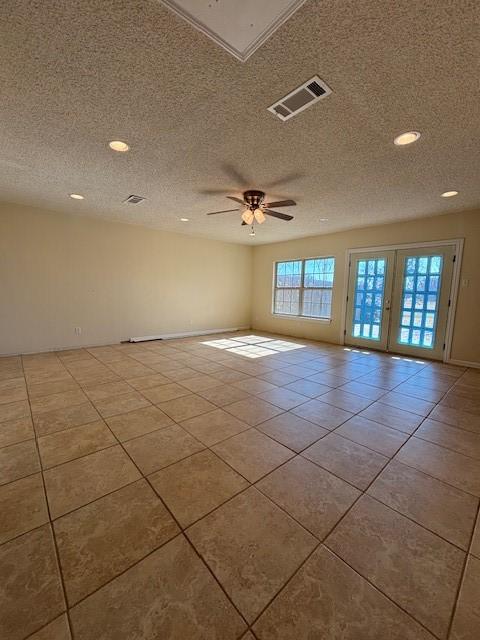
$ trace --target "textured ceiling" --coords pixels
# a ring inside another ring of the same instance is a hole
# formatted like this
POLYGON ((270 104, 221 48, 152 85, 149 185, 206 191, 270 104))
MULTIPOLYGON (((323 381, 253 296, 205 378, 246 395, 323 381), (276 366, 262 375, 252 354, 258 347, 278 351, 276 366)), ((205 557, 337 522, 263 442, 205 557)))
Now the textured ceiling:
POLYGON ((479 98, 480 58, 480 5, 477 0, 320 0, 308 0, 247 62, 241 63, 156 0, 4 0, 0 7, 0 132, 0 199, 230 241, 256 244, 475 207, 480 204, 480 137, 479 98), (207 211, 230 208, 224 194, 204 192, 228 190, 234 195, 246 188, 264 188, 272 198, 292 197, 297 202, 292 223, 268 219, 253 240, 234 214, 205 217, 207 211), (284 124, 266 109, 271 103, 317 73, 334 90, 332 95, 284 124), (424 136, 412 146, 401 148, 392 145, 394 135, 410 129, 420 130, 424 136), (112 139, 128 140, 132 150, 126 154, 113 153, 106 145, 112 139), (138 207, 120 204, 132 192, 148 199, 138 207), (438 195, 449 188, 461 193, 448 201, 438 195), (68 199, 70 191, 85 194, 84 202, 68 199))

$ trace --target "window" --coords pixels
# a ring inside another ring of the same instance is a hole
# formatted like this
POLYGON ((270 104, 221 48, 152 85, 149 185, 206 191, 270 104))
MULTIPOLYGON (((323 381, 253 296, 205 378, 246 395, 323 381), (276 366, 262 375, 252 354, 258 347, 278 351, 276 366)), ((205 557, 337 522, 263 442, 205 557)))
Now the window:
POLYGON ((273 310, 274 314, 330 319, 331 315, 332 294, 335 258, 331 257, 325 258, 315 258, 300 260, 277 262, 275 266, 274 297, 273 310))

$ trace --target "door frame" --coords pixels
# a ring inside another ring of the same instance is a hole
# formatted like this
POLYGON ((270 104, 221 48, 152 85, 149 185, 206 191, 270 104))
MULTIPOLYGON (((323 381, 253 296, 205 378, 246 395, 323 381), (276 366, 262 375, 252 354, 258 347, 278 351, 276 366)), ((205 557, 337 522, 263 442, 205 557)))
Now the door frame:
POLYGON ((453 267, 451 285, 449 298, 450 302, 447 315, 447 321, 445 335, 445 348, 443 352, 443 362, 449 363, 451 359, 451 350, 454 324, 460 280, 461 267, 463 254, 464 238, 455 238, 455 239, 386 245, 352 248, 346 250, 344 284, 344 292, 342 306, 340 344, 345 345, 346 330, 347 300, 349 285, 351 255, 361 253, 370 253, 380 251, 392 251, 408 249, 414 249, 441 246, 451 246, 454 248, 455 260, 453 267))

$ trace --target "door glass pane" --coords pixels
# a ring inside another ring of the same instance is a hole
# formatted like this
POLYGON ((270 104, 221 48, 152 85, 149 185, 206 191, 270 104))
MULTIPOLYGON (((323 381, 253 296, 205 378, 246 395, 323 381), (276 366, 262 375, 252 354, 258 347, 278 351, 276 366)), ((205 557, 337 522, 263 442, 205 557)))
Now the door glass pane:
POLYGON ((359 260, 357 263, 354 300, 352 335, 363 339, 380 340, 384 291, 386 270, 386 259, 382 258, 372 259, 359 260))
POLYGON ((412 346, 433 349, 435 345, 435 335, 438 313, 438 308, 443 256, 413 256, 406 258, 403 279, 403 286, 400 318, 399 343, 412 346))

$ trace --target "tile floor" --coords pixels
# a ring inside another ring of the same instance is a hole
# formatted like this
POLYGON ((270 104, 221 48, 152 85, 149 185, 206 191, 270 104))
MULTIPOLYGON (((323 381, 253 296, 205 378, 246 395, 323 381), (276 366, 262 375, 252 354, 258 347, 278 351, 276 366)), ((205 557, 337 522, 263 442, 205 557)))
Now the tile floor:
POLYGON ((124 344, 0 359, 0 638, 7 640, 221 640, 385 640, 479 640, 480 631, 480 371, 275 336, 236 334, 137 344, 124 344))

